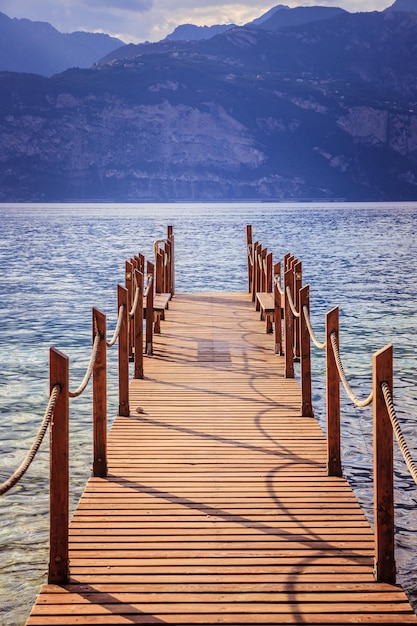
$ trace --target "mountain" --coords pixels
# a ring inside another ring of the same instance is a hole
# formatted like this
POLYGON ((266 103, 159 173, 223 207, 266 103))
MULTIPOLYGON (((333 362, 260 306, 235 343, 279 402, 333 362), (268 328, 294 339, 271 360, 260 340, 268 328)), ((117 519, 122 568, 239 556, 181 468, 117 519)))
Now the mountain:
POLYGON ((65 34, 59 32, 48 23, 42 22, 35 22, 25 19, 12 19, 0 12, 0 71, 4 71, 34 73, 49 76, 63 71, 71 67, 87 68, 111 51, 123 45, 122 41, 103 34, 80 32, 65 34))
POLYGON ((235 24, 204 26, 197 26, 190 24, 184 24, 177 27, 171 34, 166 37, 166 40, 177 41, 197 41, 210 38, 236 27, 235 24))
POLYGON ((213 38, 197 42, 164 42, 143 47, 140 55, 87 69, 73 69, 50 78, 20 74, 0 73, 0 201, 106 200, 111 201, 166 201, 273 200, 314 198, 380 201, 417 199, 417 15, 407 12, 341 13, 334 17, 273 32, 257 28, 235 28, 213 38))
POLYGON ((249 23, 254 26, 262 24, 265 21, 271 17, 276 11, 281 10, 290 10, 289 6, 283 5, 278 5, 272 8, 264 14, 249 23))
POLYGON ((385 9, 385 11, 390 12, 394 11, 409 12, 417 13, 417 0, 396 0, 393 5, 385 9))
POLYGON ((341 8, 320 6, 289 8, 281 5, 275 8, 270 16, 263 19, 254 21, 247 26, 254 25, 260 28, 274 31, 288 27, 301 25, 316 21, 329 19, 345 11, 341 8))

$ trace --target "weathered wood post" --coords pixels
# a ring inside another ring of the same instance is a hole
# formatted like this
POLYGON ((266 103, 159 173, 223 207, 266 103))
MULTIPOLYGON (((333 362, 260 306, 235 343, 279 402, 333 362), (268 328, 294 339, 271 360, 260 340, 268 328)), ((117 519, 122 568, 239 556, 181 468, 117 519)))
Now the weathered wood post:
POLYGON ((122 319, 118 341, 118 351, 119 361, 118 365, 119 375, 119 416, 129 416, 129 329, 128 291, 122 286, 118 284, 118 313, 123 308, 122 319))
POLYGON ((374 457, 374 519, 375 559, 374 568, 376 581, 394 584, 396 580, 395 551, 394 486, 393 463, 393 429, 381 385, 385 382, 393 395, 393 345, 388 345, 373 355, 373 417, 374 457))
POLYGON ((107 354, 106 337, 106 316, 97 309, 93 307, 93 342, 96 332, 100 336, 100 340, 97 352, 97 356, 93 368, 93 435, 93 467, 92 474, 96 477, 107 477, 107 385, 106 358, 107 354))
POLYGON ((308 315, 310 310, 310 289, 308 284, 300 289, 299 296, 299 308, 300 316, 299 320, 300 352, 300 375, 302 398, 301 415, 305 417, 313 417, 314 415, 312 404, 311 360, 311 347, 310 334, 308 329, 304 312, 304 308, 306 308, 308 315))
POLYGON ((281 263, 279 262, 274 265, 274 322, 275 344, 275 353, 283 356, 282 335, 282 309, 281 294, 276 279, 280 280, 281 270, 281 263))
POLYGON ((337 345, 339 347, 339 309, 336 307, 326 314, 326 396, 327 418, 327 436, 328 458, 328 475, 342 477, 341 452, 340 427, 340 380, 332 345, 331 336, 334 333, 337 345))
POLYGON ((54 348, 50 348, 50 391, 59 384, 60 390, 55 406, 50 428, 50 550, 48 574, 48 584, 63 584, 69 581, 68 539, 69 509, 69 358, 54 348))
POLYGON ((153 313, 154 305, 154 264, 147 260, 147 284, 146 307, 146 354, 150 356, 153 354, 153 334, 154 312, 153 313))
POLYGON ((171 241, 167 240, 164 247, 165 252, 164 259, 164 287, 163 292, 165 293, 169 292, 171 283, 171 241))
POLYGON ((291 308, 288 295, 288 289, 292 296, 293 282, 293 270, 289 269, 284 274, 284 316, 285 338, 285 378, 294 378, 294 352, 293 348, 294 342, 294 317, 291 308))
POLYGON ((248 279, 248 293, 251 293, 252 289, 253 271, 253 264, 252 231, 252 226, 247 224, 246 229, 247 251, 247 257, 248 279))
POLYGON ((143 358, 143 305, 144 283, 144 277, 142 272, 135 270, 135 279, 136 285, 139 290, 138 302, 134 317, 134 379, 141 379, 144 377, 143 358))

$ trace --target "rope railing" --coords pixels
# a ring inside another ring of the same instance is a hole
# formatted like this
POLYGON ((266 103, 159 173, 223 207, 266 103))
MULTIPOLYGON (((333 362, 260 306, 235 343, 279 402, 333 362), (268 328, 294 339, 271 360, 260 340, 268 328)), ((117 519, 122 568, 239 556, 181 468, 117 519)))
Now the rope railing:
POLYGON ((300 318, 300 312, 298 312, 294 303, 293 300, 290 288, 287 285, 286 292, 290 308, 292 313, 295 318, 300 318))
POLYGON ((316 335, 311 323, 310 315, 307 306, 303 306, 302 310, 304 315, 304 317, 309 334, 314 344, 317 348, 321 350, 325 349, 327 344, 326 339, 324 342, 320 342, 316 335))
POLYGON ((55 385, 52 390, 42 421, 37 434, 31 447, 25 458, 20 465, 10 477, 0 485, 0 496, 6 493, 18 483, 32 464, 41 445, 52 418, 56 402, 61 389, 59 385, 55 385))
POLYGON ((374 394, 372 390, 367 398, 363 400, 359 400, 353 391, 348 381, 344 370, 339 348, 337 344, 336 335, 335 333, 331 333, 330 338, 334 356, 336 364, 340 379, 347 394, 349 398, 355 406, 359 408, 363 408, 369 406, 373 401, 374 394))
POLYGON ((107 347, 109 347, 109 348, 114 346, 120 334, 120 332, 122 324, 124 311, 124 305, 123 305, 119 307, 118 313, 118 317, 116 327, 113 336, 111 340, 106 342, 107 347))
MULTIPOLYGON (((45 414, 35 439, 24 460, 8 479, 0 485, 0 495, 5 494, 21 480, 33 461, 43 441, 46 431, 50 428, 50 469, 49 478, 50 508, 50 528, 48 584, 61 584, 69 581, 69 476, 70 472, 69 455, 69 399, 80 396, 92 378, 93 430, 93 453, 92 476, 103 478, 107 476, 107 363, 106 350, 118 343, 118 373, 119 399, 118 416, 130 416, 129 399, 129 367, 130 349, 134 354, 134 378, 143 378, 144 335, 143 331, 144 313, 143 296, 146 296, 146 353, 152 355, 152 338, 155 312, 153 308, 155 279, 153 262, 147 261, 147 285, 145 294, 143 284, 145 257, 140 254, 126 262, 125 280, 127 286, 117 285, 117 323, 112 339, 106 341, 106 316, 97 309, 93 307, 93 339, 90 359, 81 384, 74 392, 69 389, 69 360, 67 356, 54 348, 50 348, 49 381, 51 392, 45 414), (136 288, 133 298, 133 284, 136 288)), ((155 243, 165 243, 160 256, 164 256, 164 284, 172 297, 175 291, 174 238, 172 226, 168 226, 168 237, 155 243)))
POLYGON ((284 294, 284 290, 281 285, 281 279, 279 275, 275 275, 274 278, 274 282, 281 296, 285 295, 284 294))
POLYGON ((94 338, 91 356, 86 372, 82 381, 79 387, 74 391, 69 390, 68 394, 70 398, 75 398, 80 396, 85 390, 91 378, 93 371, 94 366, 97 358, 98 349, 101 338, 99 334, 97 333, 94 338))
POLYGON ((144 297, 146 298, 148 295, 151 288, 153 288, 153 274, 149 273, 147 275, 147 283, 144 292, 144 297))
POLYGON ((139 300, 140 292, 140 288, 138 287, 136 287, 134 300, 132 306, 132 307, 128 314, 130 318, 134 318, 137 308, 139 300))
MULTIPOLYGON (((270 319, 274 321, 275 328, 270 324, 266 331, 275 333, 275 352, 285 357, 284 378, 294 378, 294 362, 300 362, 299 374, 301 391, 301 416, 314 417, 312 402, 311 348, 312 343, 320 350, 325 350, 326 432, 327 454, 327 475, 342 478, 341 429, 341 412, 340 393, 341 385, 355 408, 364 408, 373 405, 373 448, 374 516, 374 574, 377 581, 395 584, 396 574, 394 553, 395 537, 394 490, 394 434, 400 448, 402 456, 413 481, 417 485, 417 465, 414 461, 397 417, 392 396, 393 382, 393 349, 390 344, 373 355, 372 374, 372 389, 367 398, 359 399, 349 382, 344 368, 339 342, 339 310, 337 306, 325 314, 325 337, 323 342, 315 335, 310 316, 310 285, 302 286, 302 263, 295 257, 287 252, 282 265, 283 277, 281 271, 281 262, 275 264, 273 277, 274 293, 273 318, 270 306, 264 299, 263 312, 269 308, 270 319), (284 330, 284 342, 281 343, 281 331, 284 330)), ((258 266, 265 271, 265 263, 261 259, 267 250, 257 241, 253 253, 253 267, 248 259, 248 282, 253 301, 261 303, 261 287, 264 283, 259 279, 258 266)), ((247 240, 252 243, 252 228, 247 225, 247 240)))
POLYGON ((381 386, 391 423, 404 460, 414 482, 417 486, 417 467, 413 459, 404 436, 397 416, 394 404, 390 387, 386 382, 382 382, 381 386))

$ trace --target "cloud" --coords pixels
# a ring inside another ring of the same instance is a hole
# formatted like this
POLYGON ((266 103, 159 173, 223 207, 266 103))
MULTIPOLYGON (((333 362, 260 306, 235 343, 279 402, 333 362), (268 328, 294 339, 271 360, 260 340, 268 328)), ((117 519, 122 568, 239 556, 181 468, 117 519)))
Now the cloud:
POLYGON ((93 6, 99 7, 100 11, 107 9, 113 9, 118 12, 121 11, 136 11, 141 12, 148 11, 152 8, 153 0, 88 0, 88 2, 81 2, 79 4, 84 6, 84 11, 89 11, 90 7, 93 6))

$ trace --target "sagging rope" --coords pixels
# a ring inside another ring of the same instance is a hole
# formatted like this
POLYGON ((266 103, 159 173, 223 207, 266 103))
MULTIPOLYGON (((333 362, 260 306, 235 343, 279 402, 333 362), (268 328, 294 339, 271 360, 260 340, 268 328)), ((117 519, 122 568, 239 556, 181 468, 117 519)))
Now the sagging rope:
POLYGON ((290 307, 294 317, 297 318, 301 317, 300 316, 300 312, 298 312, 293 301, 293 300, 290 288, 291 287, 287 286, 286 291, 287 296, 290 307))
POLYGON ((147 284, 145 290, 144 295, 145 299, 147 297, 149 292, 152 287, 153 281, 153 276, 151 273, 147 275, 147 284))
POLYGON ((116 328, 113 336, 111 340, 107 342, 106 343, 107 347, 112 347, 116 342, 119 336, 123 319, 124 308, 124 304, 119 307, 118 318, 116 328))
POLYGON ((343 365, 341 359, 340 352, 337 343, 336 335, 333 331, 330 336, 333 352, 340 379, 347 394, 350 399, 355 406, 359 408, 363 408, 370 405, 372 403, 374 395, 372 390, 369 396, 364 400, 359 400, 355 394, 350 386, 344 371, 343 365))
POLYGON ((75 398, 81 395, 86 388, 90 379, 92 375, 94 366, 97 356, 98 349, 101 338, 99 334, 96 332, 94 339, 90 360, 84 377, 80 385, 77 390, 73 392, 69 390, 68 394, 70 398, 75 398))
POLYGON ((312 327, 310 319, 308 307, 305 304, 303 307, 303 312, 307 327, 311 338, 316 347, 321 350, 326 348, 327 343, 326 341, 322 342, 319 342, 312 327))
POLYGON ((3 495, 19 482, 30 466, 34 459, 41 445, 48 427, 51 421, 54 411, 57 399, 61 390, 60 385, 55 385, 52 389, 47 407, 39 429, 35 439, 25 459, 14 473, 4 482, 0 486, 0 495, 3 495))
POLYGON ((382 382, 381 387, 392 426, 404 460, 416 485, 417 483, 417 468, 413 460, 399 423, 396 413, 390 388, 386 382, 382 382))
POLYGON ((138 304, 139 297, 140 293, 140 289, 138 286, 136 289, 135 296, 131 311, 129 313, 129 317, 132 318, 134 317, 138 304))

